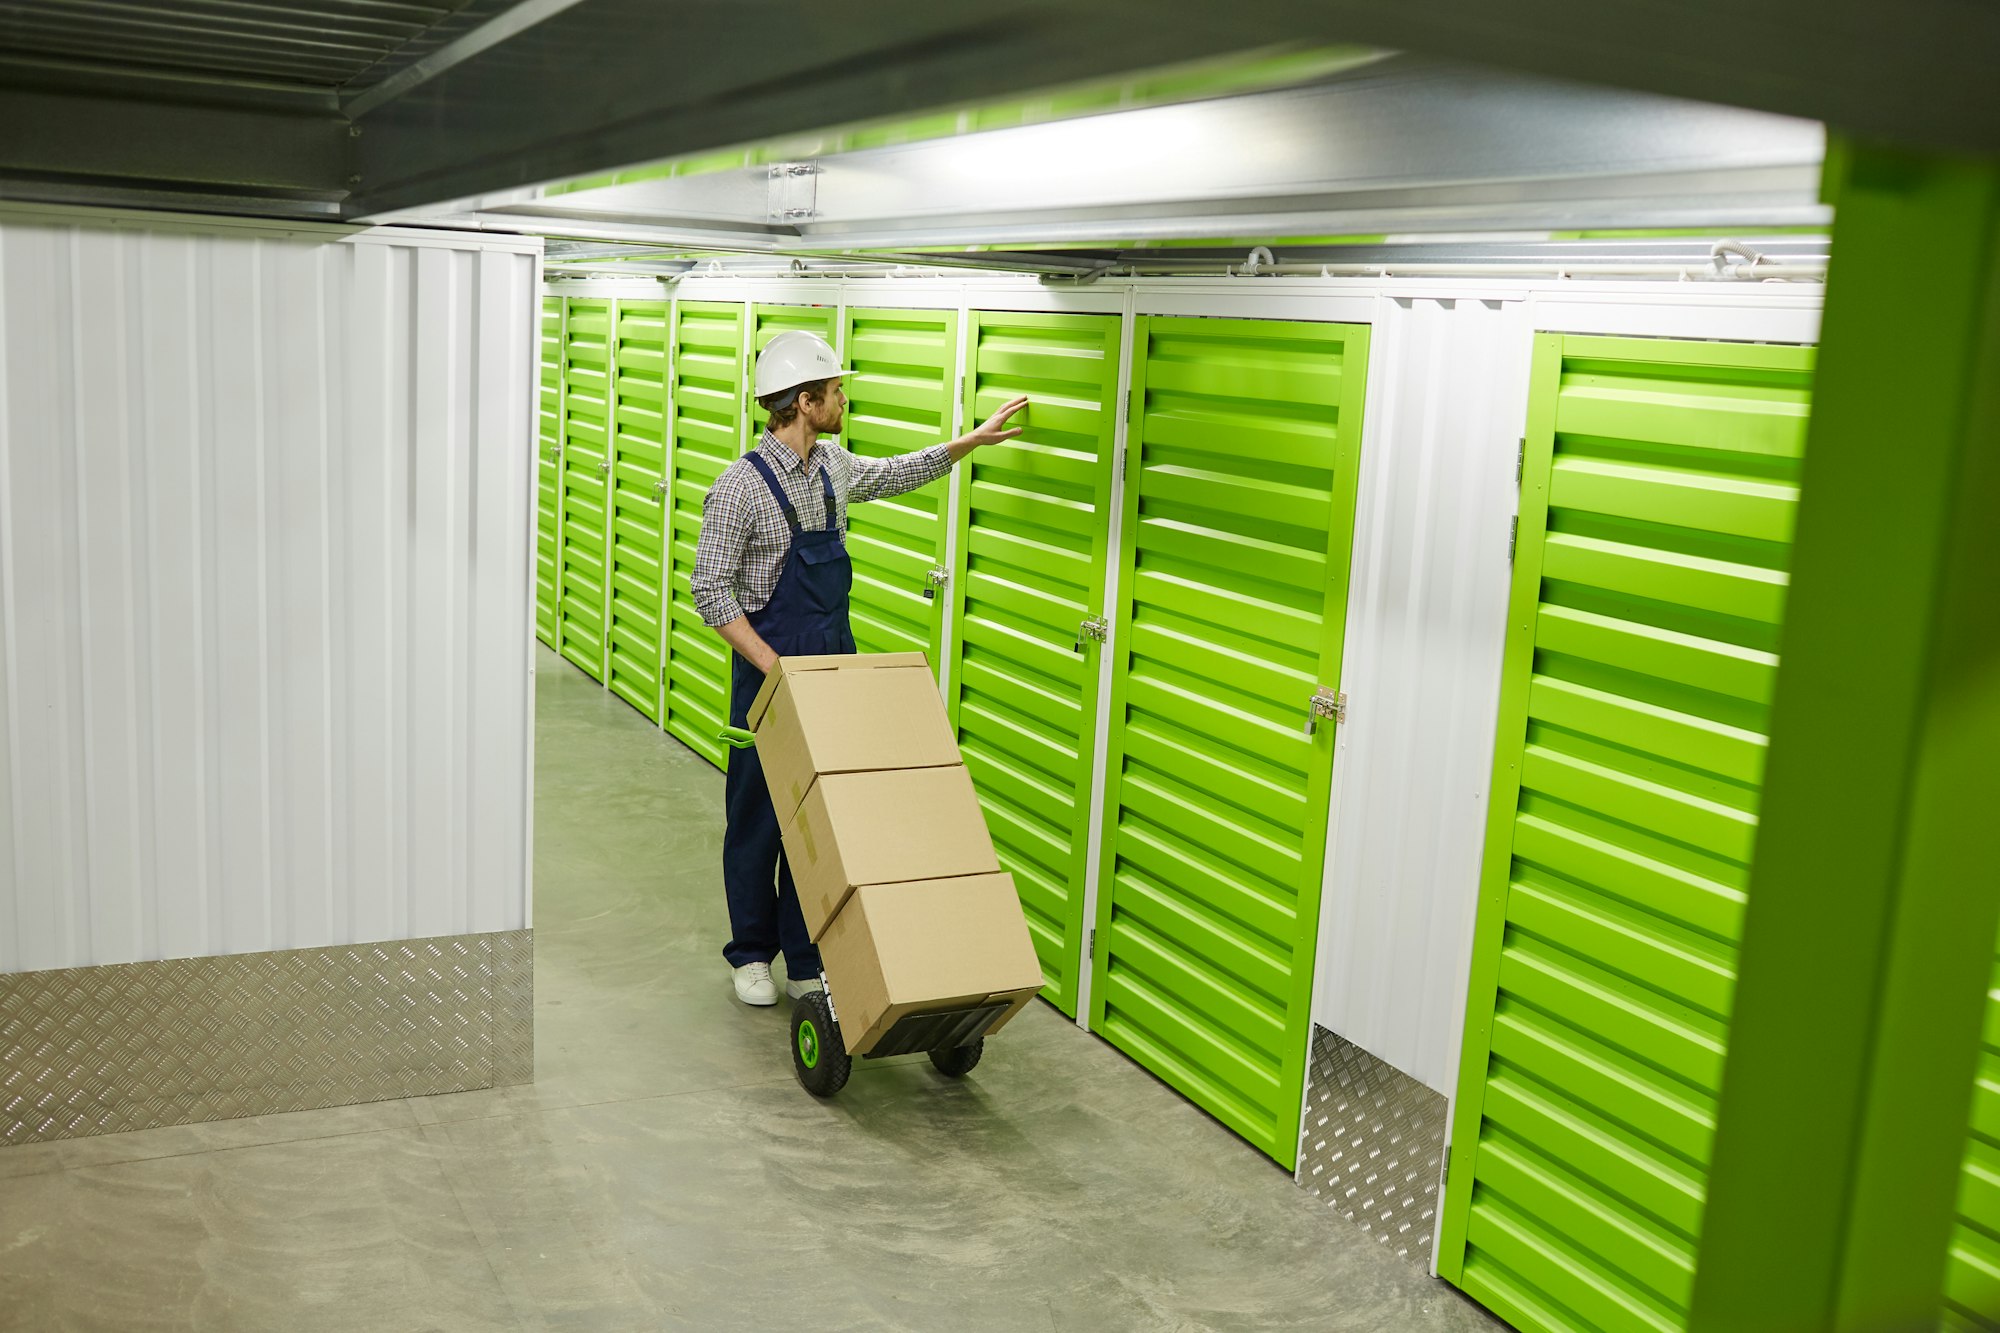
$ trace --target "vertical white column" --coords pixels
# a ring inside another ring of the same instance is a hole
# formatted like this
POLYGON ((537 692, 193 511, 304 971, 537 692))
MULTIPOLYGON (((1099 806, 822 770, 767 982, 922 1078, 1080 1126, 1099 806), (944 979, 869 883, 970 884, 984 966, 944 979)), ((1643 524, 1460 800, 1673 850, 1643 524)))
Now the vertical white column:
POLYGON ((662 512, 662 538, 659 598, 660 615, 659 628, 660 641, 656 665, 656 716, 662 729, 666 724, 668 663, 671 656, 673 578, 672 573, 675 500, 673 486, 676 435, 678 287, 668 294, 663 347, 663 393, 662 402, 663 436, 661 498, 662 512))
POLYGON ((539 308, 529 270, 512 255, 472 255, 478 337, 472 349, 472 412, 469 539, 460 556, 470 574, 464 768, 468 797, 463 849, 471 895, 465 909, 465 930, 487 932, 513 928, 516 918, 510 887, 527 882, 526 833, 512 839, 503 833, 532 809, 532 689, 518 653, 533 642, 532 581, 525 599, 515 577, 533 569, 537 472, 522 465, 536 459, 538 413, 530 396, 517 390, 515 376, 525 376, 538 387, 539 308))
MULTIPOLYGON (((948 701, 952 698, 954 658, 953 639, 958 598, 956 559, 958 535, 957 517, 966 481, 967 463, 952 468, 944 507, 945 545, 942 564, 952 579, 952 584, 943 590, 939 639, 939 678, 941 695, 948 701)), ((957 314, 956 370, 947 427, 951 439, 964 434, 965 404, 970 387, 968 377, 972 323, 968 294, 961 288, 957 314)))
POLYGON ((1111 629, 1099 650, 1096 721, 1092 745, 1092 779, 1088 817, 1082 926, 1077 946, 1077 1025, 1089 1031, 1090 1002, 1094 978, 1094 963, 1089 945, 1097 918, 1103 868, 1105 799, 1113 681, 1120 644, 1117 638, 1121 590, 1123 505, 1134 430, 1132 394, 1135 346, 1137 287, 1128 287, 1121 320, 1114 454, 1109 503, 1105 590, 1100 613, 1111 629))
MULTIPOLYGON (((525 297, 532 321, 526 391, 528 432, 533 447, 526 494, 527 522, 525 564, 527 572, 526 633, 518 646, 524 683, 522 756, 523 793, 520 842, 523 927, 532 929, 534 897, 535 755, 537 698, 537 642, 539 547, 539 488, 542 461, 539 429, 542 393, 540 363, 544 316, 542 306, 546 277, 544 252, 536 252, 525 297)), ((558 526, 560 521, 560 491, 558 487, 558 526)), ((560 445, 560 423, 558 419, 558 449, 560 445)))

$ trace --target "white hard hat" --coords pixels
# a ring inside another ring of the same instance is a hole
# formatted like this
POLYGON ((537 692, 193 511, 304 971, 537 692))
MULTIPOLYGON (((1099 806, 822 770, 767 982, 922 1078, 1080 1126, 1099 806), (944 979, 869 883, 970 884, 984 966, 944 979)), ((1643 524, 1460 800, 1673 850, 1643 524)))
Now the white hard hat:
POLYGON ((833 349, 823 337, 809 331, 790 330, 777 334, 757 358, 753 395, 760 401, 804 384, 842 377, 845 373, 833 349))

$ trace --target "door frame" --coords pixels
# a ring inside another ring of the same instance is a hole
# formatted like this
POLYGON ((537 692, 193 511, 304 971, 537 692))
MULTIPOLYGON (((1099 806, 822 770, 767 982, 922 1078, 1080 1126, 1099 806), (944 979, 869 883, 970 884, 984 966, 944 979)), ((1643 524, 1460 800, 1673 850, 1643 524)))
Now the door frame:
MULTIPOLYGON (((1112 400, 1104 406, 1112 421, 1111 440, 1098 464, 1109 471, 1105 505, 1117 504, 1125 434, 1125 413, 1129 316, 1119 311, 1025 310, 966 306, 961 312, 959 428, 976 417, 977 339, 981 315, 1042 319, 1089 319, 1111 321, 1110 355, 1119 358, 1112 377, 1112 400)), ((1067 947, 1067 984, 1053 997, 1045 986, 1042 996, 1087 1029, 1085 999, 1088 995, 1090 896, 1093 890, 1097 837, 1094 825, 1086 823, 1081 846, 1073 847, 1071 885, 1065 910, 1064 935, 1067 947)), ((950 584, 940 662, 954 665, 960 654, 959 636, 965 617, 965 581, 958 560, 969 538, 970 482, 962 465, 954 468, 949 524, 950 584)), ((1078 763, 1090 765, 1074 786, 1078 805, 1094 812, 1101 798, 1102 718, 1105 707, 1102 664, 1112 646, 1109 638, 1096 646, 1098 688, 1083 692, 1084 715, 1078 738, 1078 763)), ((1109 619, 1108 587, 1116 586, 1112 568, 1116 554, 1110 533, 1101 530, 1093 543, 1093 563, 1101 552, 1101 580, 1089 590, 1095 610, 1086 612, 1109 619)), ((959 694, 955 673, 948 666, 941 674, 941 686, 954 735, 958 730, 959 694)))
MULTIPOLYGON (((1362 453, 1366 427, 1372 323, 1345 321, 1138 314, 1129 349, 1128 440, 1121 462, 1126 484, 1122 489, 1116 585, 1118 590, 1109 646, 1121 654, 1132 630, 1139 470, 1143 468, 1146 347, 1153 320, 1202 318, 1234 323, 1294 323, 1348 330, 1342 353, 1339 451, 1336 457, 1334 502, 1327 537, 1327 606, 1319 648, 1321 686, 1341 690, 1362 453)), ((1301 1116, 1311 1040, 1313 996, 1320 931, 1320 906, 1325 884, 1340 723, 1320 726, 1311 744, 1326 757, 1310 772, 1290 992, 1276 1108, 1281 1127, 1288 1107, 1301 1116)), ((1094 833, 1098 861, 1105 875, 1116 844, 1118 768, 1123 760, 1122 738, 1113 720, 1122 718, 1126 705, 1125 680, 1110 652, 1104 669, 1112 682, 1103 709, 1108 740, 1102 767, 1103 790, 1094 833)), ((1110 950, 1090 950, 1089 1026, 1101 1027, 1105 1005, 1102 989, 1110 950)), ((1254 1144, 1291 1170, 1297 1166, 1298 1119, 1288 1134, 1280 1133, 1270 1145, 1254 1144)), ((1090 937, 1109 932, 1115 894, 1098 889, 1090 937)))

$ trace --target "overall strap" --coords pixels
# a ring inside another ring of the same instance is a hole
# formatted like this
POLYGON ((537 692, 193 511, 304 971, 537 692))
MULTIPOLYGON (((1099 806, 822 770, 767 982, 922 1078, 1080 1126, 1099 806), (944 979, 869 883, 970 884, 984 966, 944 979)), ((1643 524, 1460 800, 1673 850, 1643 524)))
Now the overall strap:
POLYGON ((745 457, 760 475, 780 507, 787 524, 795 535, 801 533, 802 529, 797 513, 768 463, 760 454, 753 452, 745 457))
POLYGON ((837 531, 837 517, 835 496, 830 481, 830 468, 823 466, 820 475, 824 500, 824 509, 825 521, 823 531, 837 531))

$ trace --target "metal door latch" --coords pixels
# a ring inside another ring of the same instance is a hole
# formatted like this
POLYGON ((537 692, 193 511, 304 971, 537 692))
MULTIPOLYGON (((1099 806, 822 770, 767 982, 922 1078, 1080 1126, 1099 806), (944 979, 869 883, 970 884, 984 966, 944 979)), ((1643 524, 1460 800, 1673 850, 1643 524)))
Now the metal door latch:
POLYGON ((1338 724, 1345 724, 1347 713, 1347 695, 1327 687, 1319 687, 1310 700, 1308 714, 1303 730, 1304 737, 1309 739, 1315 735, 1319 721, 1323 719, 1332 719, 1338 724))
POLYGON ((1085 618, 1080 624, 1074 651, 1080 654, 1083 650, 1083 641, 1087 639, 1101 644, 1108 640, 1109 624, 1106 617, 1099 616, 1085 618))
POLYGON ((935 599, 939 590, 948 586, 950 575, 948 569, 941 565, 930 567, 926 574, 927 585, 922 594, 928 600, 935 599))
POLYGON ((654 484, 653 490, 655 494, 663 497, 667 495, 669 490, 669 484, 664 480, 654 484))
POLYGON ((599 464, 599 473, 608 475, 611 471, 612 465, 611 461, 607 459, 599 464))

